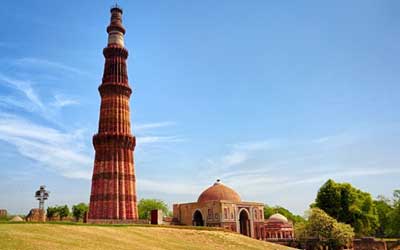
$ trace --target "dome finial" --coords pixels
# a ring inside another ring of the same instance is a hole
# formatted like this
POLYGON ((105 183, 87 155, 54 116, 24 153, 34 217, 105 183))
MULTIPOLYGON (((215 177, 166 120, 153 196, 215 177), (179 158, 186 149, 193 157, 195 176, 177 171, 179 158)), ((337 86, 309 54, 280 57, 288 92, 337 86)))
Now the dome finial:
POLYGON ((218 178, 214 184, 215 185, 217 185, 221 184, 221 180, 219 179, 218 178))

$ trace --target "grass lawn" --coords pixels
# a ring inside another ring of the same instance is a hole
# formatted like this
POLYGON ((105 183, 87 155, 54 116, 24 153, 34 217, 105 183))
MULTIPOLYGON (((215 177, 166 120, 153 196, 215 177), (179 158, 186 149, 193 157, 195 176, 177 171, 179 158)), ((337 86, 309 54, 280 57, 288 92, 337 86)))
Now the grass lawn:
POLYGON ((62 250, 87 249, 100 250, 157 249, 253 249, 280 250, 288 250, 292 248, 282 246, 249 238, 235 233, 226 232, 219 230, 198 230, 194 228, 165 227, 143 226, 119 226, 59 224, 11 223, 0 223, 0 249, 42 250, 62 250))

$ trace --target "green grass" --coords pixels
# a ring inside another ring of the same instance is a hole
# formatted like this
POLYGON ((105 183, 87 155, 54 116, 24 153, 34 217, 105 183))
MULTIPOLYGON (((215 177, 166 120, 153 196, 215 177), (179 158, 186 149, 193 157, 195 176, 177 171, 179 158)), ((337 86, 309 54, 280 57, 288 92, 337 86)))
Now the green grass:
POLYGON ((253 249, 280 250, 287 250, 292 248, 290 248, 249 238, 238 234, 212 228, 196 227, 164 226, 140 225, 93 225, 69 223, 0 223, 0 249, 15 250, 13 249, 34 250, 64 250, 87 249, 99 250, 164 249, 253 249))

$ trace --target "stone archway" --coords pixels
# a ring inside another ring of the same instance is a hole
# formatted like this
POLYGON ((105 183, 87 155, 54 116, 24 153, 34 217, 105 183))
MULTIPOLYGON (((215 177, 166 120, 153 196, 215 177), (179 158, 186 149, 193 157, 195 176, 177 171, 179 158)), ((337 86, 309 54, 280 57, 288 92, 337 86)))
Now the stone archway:
POLYGON ((198 210, 196 210, 193 216, 193 226, 204 226, 204 222, 203 217, 200 211, 198 210))
POLYGON ((250 223, 249 216, 248 212, 244 209, 240 212, 239 216, 240 232, 242 234, 250 237, 250 223))

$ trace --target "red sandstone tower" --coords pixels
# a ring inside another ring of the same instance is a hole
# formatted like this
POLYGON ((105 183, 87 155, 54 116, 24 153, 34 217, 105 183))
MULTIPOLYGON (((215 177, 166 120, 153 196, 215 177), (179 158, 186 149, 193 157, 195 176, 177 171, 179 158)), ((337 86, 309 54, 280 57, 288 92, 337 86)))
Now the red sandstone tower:
POLYGON ((105 59, 105 63, 102 83, 99 87, 101 102, 98 133, 93 136, 93 143, 95 150, 95 157, 89 209, 88 222, 95 223, 105 223, 132 222, 138 219, 136 199, 136 187, 133 152, 135 147, 135 137, 131 134, 130 119, 129 101, 132 91, 129 86, 126 65, 126 60, 128 56, 128 52, 124 45, 124 38, 125 30, 122 24, 122 15, 123 11, 120 7, 116 6, 111 8, 111 20, 110 24, 107 28, 108 38, 108 45, 103 51, 105 59))

